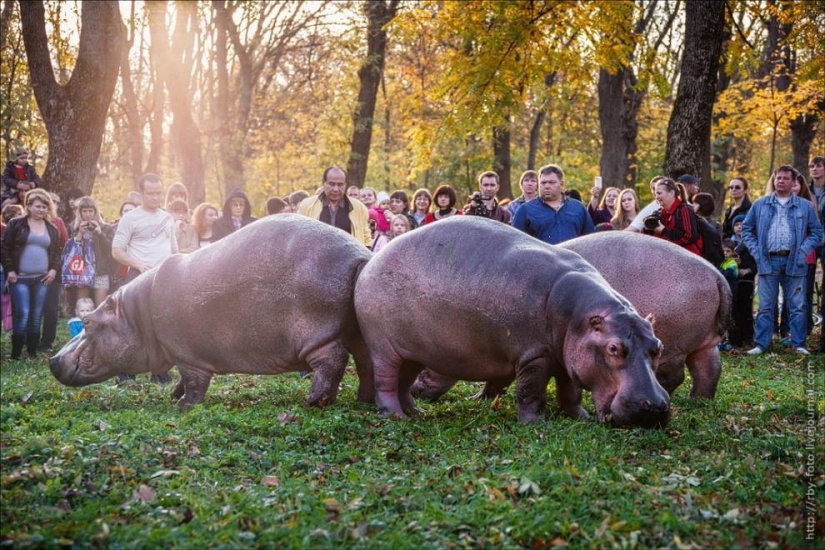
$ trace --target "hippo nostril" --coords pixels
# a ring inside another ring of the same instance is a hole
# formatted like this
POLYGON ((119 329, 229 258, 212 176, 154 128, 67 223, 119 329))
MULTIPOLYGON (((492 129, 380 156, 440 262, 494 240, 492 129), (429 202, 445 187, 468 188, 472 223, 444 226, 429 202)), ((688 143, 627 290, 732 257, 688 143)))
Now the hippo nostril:
POLYGON ((649 400, 643 400, 641 404, 641 408, 643 411, 647 411, 651 409, 651 404, 649 400))

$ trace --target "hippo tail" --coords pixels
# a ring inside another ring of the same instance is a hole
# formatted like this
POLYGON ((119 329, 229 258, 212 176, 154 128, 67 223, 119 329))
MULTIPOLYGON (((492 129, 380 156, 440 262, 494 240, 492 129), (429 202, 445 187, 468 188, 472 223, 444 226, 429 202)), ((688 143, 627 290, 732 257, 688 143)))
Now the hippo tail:
POLYGON ((732 306, 732 294, 727 280, 721 275, 716 277, 716 281, 719 298, 719 305, 716 316, 717 331, 720 336, 724 336, 730 325, 732 306))

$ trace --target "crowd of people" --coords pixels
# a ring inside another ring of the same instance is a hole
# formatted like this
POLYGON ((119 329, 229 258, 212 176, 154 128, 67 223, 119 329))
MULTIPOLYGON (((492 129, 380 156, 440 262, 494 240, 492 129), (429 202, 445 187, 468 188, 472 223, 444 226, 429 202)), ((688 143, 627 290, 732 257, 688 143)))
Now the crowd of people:
MULTIPOLYGON (((699 179, 687 173, 676 179, 658 175, 649 182, 654 201, 643 206, 633 188, 605 187, 598 177, 587 204, 574 189, 565 189, 565 175, 561 167, 551 164, 524 172, 519 179, 521 195, 512 201, 496 199, 501 186, 497 172, 487 171, 477 176, 478 189, 460 206, 456 190, 449 184, 439 185, 434 192, 420 188, 410 196, 403 189, 392 192, 348 185, 346 171, 334 165, 323 172, 322 185, 312 194, 303 190, 267 200, 265 214, 299 213, 348 232, 376 254, 393 239, 419 227, 458 215, 476 215, 509 225, 551 245, 597 231, 620 230, 639 232, 669 241, 707 259, 727 278, 733 295, 733 317, 722 351, 731 351, 753 346, 747 353, 755 355, 769 350, 774 334, 799 354, 809 354, 805 340, 813 329, 815 308, 813 301, 817 258, 824 261, 822 221, 825 217, 825 158, 816 156, 810 162, 810 183, 794 167, 783 165, 771 175, 764 197, 751 201, 747 179, 733 177, 728 188, 731 202, 718 224, 711 220, 716 207, 713 195, 701 192, 699 179), (754 293, 760 298, 757 315, 753 315, 754 293)), ((25 347, 30 358, 54 345, 61 294, 65 292, 73 334, 82 329, 82 318, 117 289, 176 253, 189 253, 212 244, 256 220, 248 195, 239 187, 229 192, 221 208, 205 202, 192 209, 186 186, 174 182, 164 194, 164 183, 158 175, 149 173, 139 178, 138 191, 127 194, 114 221, 107 224, 95 200, 76 189, 67 193, 65 210, 58 195, 44 191, 23 147, 19 149, 3 175, 2 260, 4 291, 4 327, 12 332, 12 358, 19 359, 25 347)), ((156 379, 167 383, 168 374, 156 379)), ((817 351, 823 352, 824 336, 817 351)))

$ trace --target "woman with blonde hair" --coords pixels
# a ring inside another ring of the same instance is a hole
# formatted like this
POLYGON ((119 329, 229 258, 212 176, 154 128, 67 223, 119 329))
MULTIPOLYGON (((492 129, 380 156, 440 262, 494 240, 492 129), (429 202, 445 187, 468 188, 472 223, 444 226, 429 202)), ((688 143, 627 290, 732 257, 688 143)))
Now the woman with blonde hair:
POLYGON ((634 190, 627 188, 621 191, 616 202, 615 214, 609 222, 614 230, 622 230, 627 228, 632 222, 638 214, 640 209, 638 198, 634 190))
POLYGON ((111 276, 116 264, 112 258, 112 241, 115 230, 114 226, 105 223, 100 213, 97 203, 91 197, 85 196, 78 199, 76 203, 76 214, 70 230, 72 237, 84 247, 91 247, 94 253, 94 282, 92 287, 77 287, 77 294, 76 299, 92 297, 96 307, 105 300, 111 287, 111 276))
POLYGON ((37 188, 28 192, 25 198, 26 215, 11 219, 3 235, 0 255, 12 298, 13 310, 12 359, 19 359, 25 342, 29 357, 36 357, 40 337, 41 318, 49 285, 56 284, 55 279, 61 268, 61 250, 58 230, 51 222, 54 206, 51 198, 45 190, 37 188))

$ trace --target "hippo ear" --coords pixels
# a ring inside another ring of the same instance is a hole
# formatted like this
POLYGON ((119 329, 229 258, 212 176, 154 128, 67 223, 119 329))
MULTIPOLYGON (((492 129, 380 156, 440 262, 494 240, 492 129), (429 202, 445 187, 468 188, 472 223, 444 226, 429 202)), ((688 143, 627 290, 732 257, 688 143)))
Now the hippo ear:
POLYGON ((601 331, 604 320, 602 316, 597 315, 590 318, 590 324, 591 328, 597 331, 601 331))
POLYGON ((656 320, 656 316, 652 313, 649 313, 645 318, 655 329, 656 320))
POLYGON ((120 317, 120 301, 118 297, 114 296, 110 296, 105 299, 104 306, 105 311, 114 315, 118 320, 120 317))

